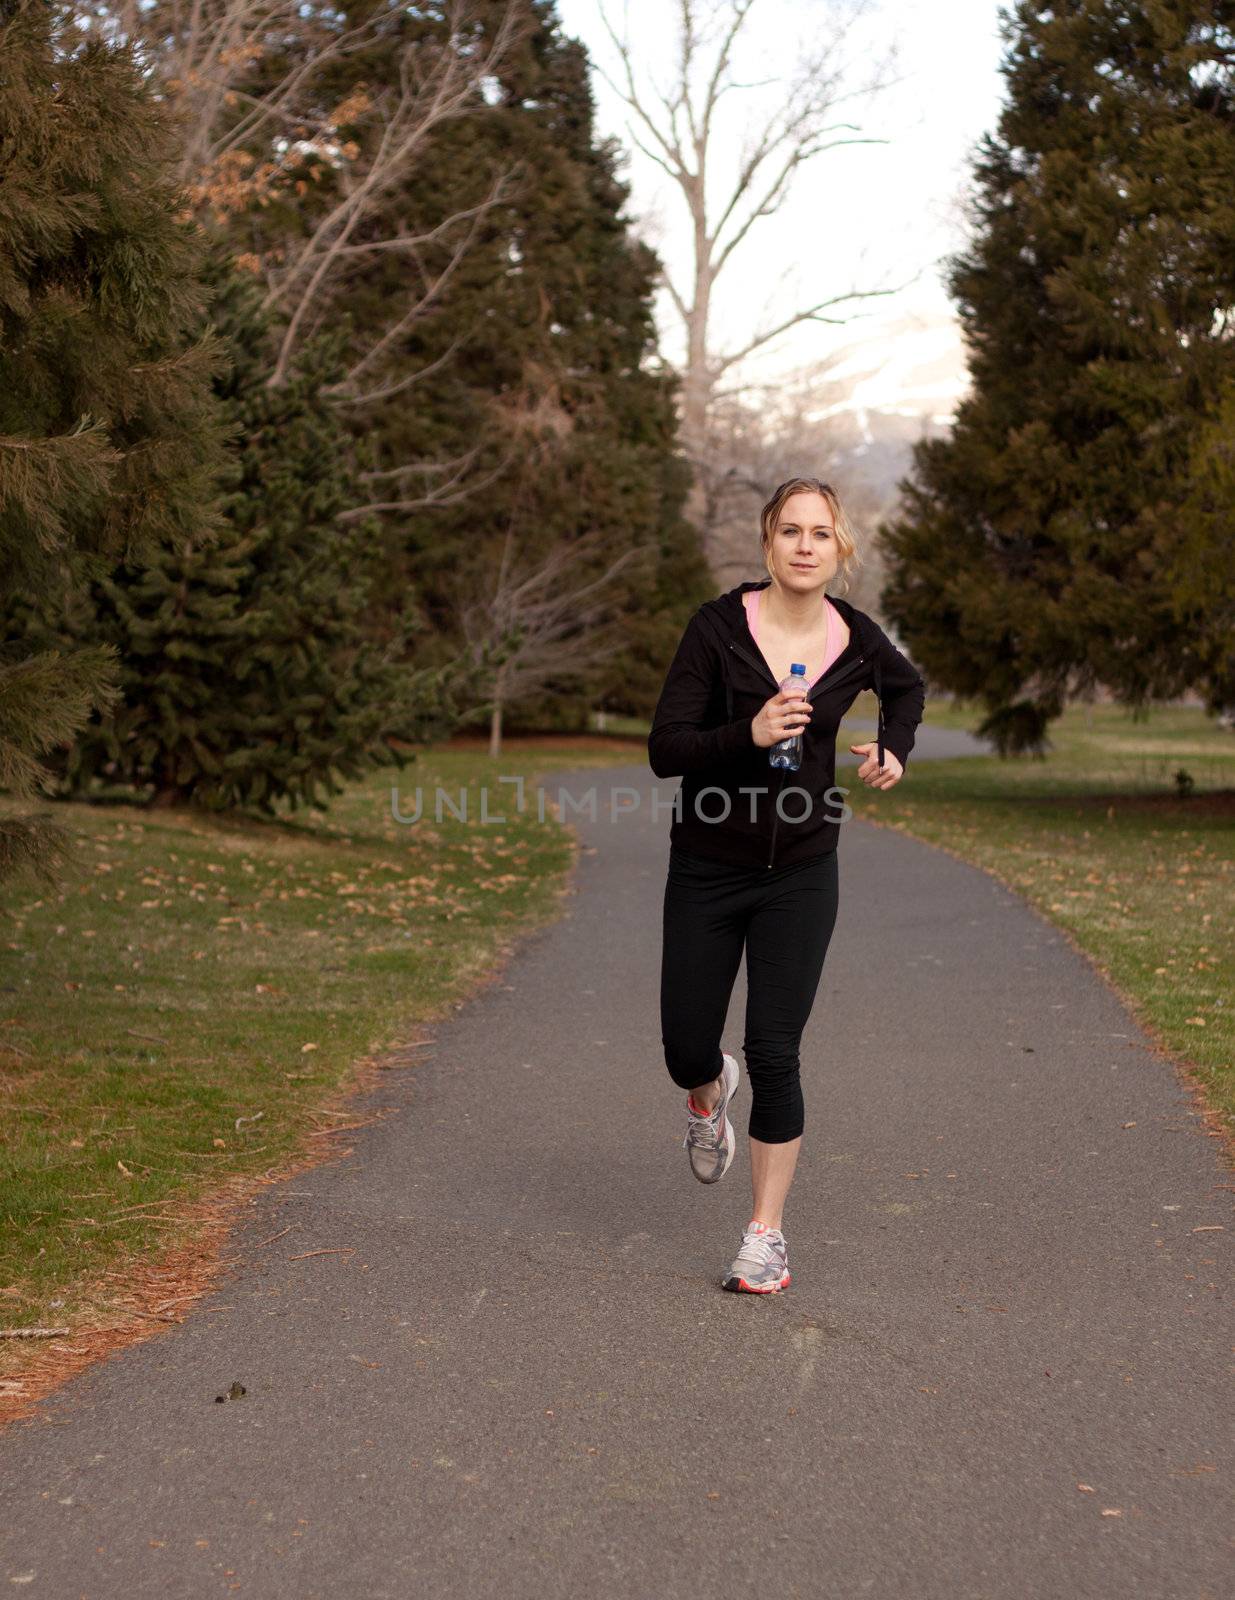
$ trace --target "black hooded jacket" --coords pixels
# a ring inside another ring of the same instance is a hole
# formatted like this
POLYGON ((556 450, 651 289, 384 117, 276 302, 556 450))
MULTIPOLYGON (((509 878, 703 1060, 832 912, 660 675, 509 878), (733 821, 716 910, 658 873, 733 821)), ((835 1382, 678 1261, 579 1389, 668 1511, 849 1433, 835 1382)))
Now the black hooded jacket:
POLYGON ((925 705, 925 680, 871 617, 842 598, 828 596, 851 629, 847 646, 808 693, 813 717, 803 729, 802 765, 796 773, 770 766, 768 749, 754 744, 752 720, 779 687, 750 632, 742 596, 751 589, 771 587, 768 579, 744 584, 700 606, 685 629, 662 688, 648 740, 649 761, 656 778, 684 777, 674 804, 669 842, 688 853, 742 866, 791 866, 836 849, 846 793, 834 788, 836 743, 840 721, 860 691, 872 687, 878 700, 878 756, 890 750, 905 767, 925 705))

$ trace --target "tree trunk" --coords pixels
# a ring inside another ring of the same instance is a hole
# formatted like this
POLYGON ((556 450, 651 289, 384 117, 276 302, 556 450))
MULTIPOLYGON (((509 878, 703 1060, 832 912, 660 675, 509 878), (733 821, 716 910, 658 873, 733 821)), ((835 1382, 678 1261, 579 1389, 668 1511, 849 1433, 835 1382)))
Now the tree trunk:
POLYGON ((696 218, 696 262, 694 296, 689 312, 687 331, 687 359, 681 387, 681 438, 693 472, 683 512, 687 521, 697 530, 706 563, 711 570, 717 553, 709 524, 706 476, 709 452, 709 421, 713 400, 713 385, 709 369, 707 343, 711 288, 706 238, 696 218))
POLYGON ((500 689, 500 674, 499 681, 490 718, 490 729, 488 753, 490 759, 496 760, 500 757, 501 751, 502 723, 502 703, 500 689))

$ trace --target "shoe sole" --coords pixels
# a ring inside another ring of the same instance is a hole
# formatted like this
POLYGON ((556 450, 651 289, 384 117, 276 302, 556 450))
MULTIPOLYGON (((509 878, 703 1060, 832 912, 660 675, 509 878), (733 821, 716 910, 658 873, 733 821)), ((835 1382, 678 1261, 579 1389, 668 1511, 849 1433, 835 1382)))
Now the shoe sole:
POLYGON ((762 1287, 751 1286, 743 1277, 727 1277, 722 1284, 722 1288, 737 1292, 744 1292, 764 1295, 777 1293, 788 1287, 793 1280, 787 1270, 783 1279, 779 1284, 762 1287))
MULTIPOLYGON (((704 1177, 697 1172, 691 1161, 691 1171, 698 1181, 708 1185, 718 1182, 727 1172, 734 1158, 736 1147, 736 1139, 732 1123, 728 1116, 728 1105, 736 1094, 740 1081, 740 1074, 735 1060, 733 1060, 735 1081, 726 1101, 724 1129, 725 1160, 720 1172, 713 1177, 704 1177)), ((729 1062, 734 1059, 726 1055, 724 1071, 728 1074, 729 1062)))

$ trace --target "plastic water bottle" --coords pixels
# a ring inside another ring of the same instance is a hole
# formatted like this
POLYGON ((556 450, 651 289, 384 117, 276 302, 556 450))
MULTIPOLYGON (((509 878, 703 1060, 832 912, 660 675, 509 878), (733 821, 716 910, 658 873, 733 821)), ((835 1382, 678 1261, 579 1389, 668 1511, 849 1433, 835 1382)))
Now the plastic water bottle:
MULTIPOLYGON (((800 769, 802 757, 802 734, 798 732, 770 747, 769 762, 772 767, 796 771, 800 769)), ((805 677, 805 664, 791 664, 791 673, 779 686, 782 693, 799 694, 804 700, 808 693, 805 677)))

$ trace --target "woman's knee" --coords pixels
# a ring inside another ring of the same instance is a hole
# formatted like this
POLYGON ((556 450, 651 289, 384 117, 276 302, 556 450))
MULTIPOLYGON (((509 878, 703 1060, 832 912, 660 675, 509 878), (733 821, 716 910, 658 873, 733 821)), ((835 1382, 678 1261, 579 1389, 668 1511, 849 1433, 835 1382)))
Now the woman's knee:
POLYGON ((804 1130, 804 1100, 799 1087, 794 1094, 769 1101, 768 1096, 753 1092, 748 1128, 748 1136, 768 1144, 788 1142, 801 1136, 804 1130))
POLYGON ((748 1137, 761 1143, 770 1144, 788 1143, 803 1136, 804 1130, 804 1116, 799 1116, 795 1119, 785 1119, 779 1118, 766 1122, 758 1118, 752 1109, 748 1124, 748 1137))
POLYGON ((751 1137, 766 1143, 787 1142, 800 1136, 804 1129, 804 1099, 801 1087, 798 1055, 776 1059, 752 1059, 748 1053, 747 1062, 751 1085, 752 1101, 748 1132, 751 1137))
POLYGON ((690 1090, 714 1081, 723 1071, 722 1053, 719 1045, 701 1048, 696 1041, 680 1044, 663 1039, 664 1060, 673 1082, 680 1088, 690 1090))

